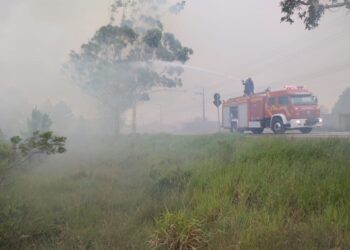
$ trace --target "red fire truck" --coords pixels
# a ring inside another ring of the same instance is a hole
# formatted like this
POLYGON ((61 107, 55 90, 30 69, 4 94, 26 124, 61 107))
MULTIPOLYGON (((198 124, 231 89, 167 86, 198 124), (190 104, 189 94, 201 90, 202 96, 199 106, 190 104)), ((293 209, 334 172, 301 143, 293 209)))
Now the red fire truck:
POLYGON ((256 134, 262 134, 265 128, 271 128, 274 133, 279 134, 283 134, 287 130, 299 130, 303 133, 310 133, 316 127, 322 126, 322 120, 320 117, 320 110, 317 99, 310 91, 301 86, 285 86, 284 89, 276 91, 266 90, 265 92, 234 98, 223 102, 222 117, 222 123, 224 128, 229 129, 233 132, 243 133, 245 131, 250 131, 256 134))

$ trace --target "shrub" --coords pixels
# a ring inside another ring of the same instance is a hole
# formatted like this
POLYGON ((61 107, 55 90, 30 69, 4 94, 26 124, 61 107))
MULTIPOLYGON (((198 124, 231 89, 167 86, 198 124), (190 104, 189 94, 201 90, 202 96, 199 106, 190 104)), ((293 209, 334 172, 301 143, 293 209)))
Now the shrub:
POLYGON ((181 212, 171 213, 167 210, 156 224, 157 229, 154 234, 152 238, 149 242, 151 246, 156 249, 163 249, 174 250, 180 249, 184 250, 193 249, 197 249, 201 248, 205 246, 207 242, 207 234, 203 231, 201 222, 195 219, 188 216, 181 212))
POLYGON ((164 177, 159 179, 156 184, 155 184, 151 190, 151 194, 153 198, 157 198, 158 199, 166 197, 164 196, 175 195, 179 195, 183 193, 186 189, 188 183, 192 174, 191 173, 190 171, 186 171, 179 169, 172 171, 164 177))
POLYGON ((0 139, 0 181, 1 183, 3 173, 8 167, 9 162, 11 157, 11 150, 9 144, 5 142, 0 139))
POLYGON ((57 154, 62 154, 66 152, 65 143, 67 138, 63 137, 59 137, 50 131, 44 132, 37 131, 32 134, 32 136, 24 140, 18 136, 11 137, 11 143, 15 154, 19 149, 20 153, 18 157, 17 155, 14 163, 19 164, 25 162, 29 160, 30 161, 34 156, 46 154, 46 155, 57 154))

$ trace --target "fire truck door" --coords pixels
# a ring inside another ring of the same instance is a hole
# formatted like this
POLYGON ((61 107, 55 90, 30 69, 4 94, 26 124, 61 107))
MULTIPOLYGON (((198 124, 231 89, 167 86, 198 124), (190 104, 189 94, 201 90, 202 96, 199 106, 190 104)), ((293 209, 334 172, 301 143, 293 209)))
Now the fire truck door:
POLYGON ((264 104, 262 99, 260 100, 256 100, 251 102, 250 109, 250 121, 258 121, 263 119, 264 117, 264 104))
POLYGON ((248 126, 248 105, 246 104, 240 104, 238 107, 238 127, 241 128, 247 128, 248 126))
POLYGON ((233 106, 235 107, 230 107, 230 114, 231 120, 236 119, 238 119, 238 106, 233 106))

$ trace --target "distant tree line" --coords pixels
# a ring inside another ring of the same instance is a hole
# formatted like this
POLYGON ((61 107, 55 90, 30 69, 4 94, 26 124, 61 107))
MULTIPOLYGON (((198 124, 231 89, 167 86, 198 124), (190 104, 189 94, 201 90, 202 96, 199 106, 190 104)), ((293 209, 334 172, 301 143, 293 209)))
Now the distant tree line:
POLYGON ((350 114, 350 87, 346 88, 339 98, 334 107, 332 111, 333 114, 350 114))

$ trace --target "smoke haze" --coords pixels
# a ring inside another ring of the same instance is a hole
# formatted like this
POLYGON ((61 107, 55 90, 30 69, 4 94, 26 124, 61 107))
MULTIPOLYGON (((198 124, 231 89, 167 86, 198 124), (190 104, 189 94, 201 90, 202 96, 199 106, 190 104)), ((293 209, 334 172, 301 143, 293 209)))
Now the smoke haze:
MULTIPOLYGON (((189 62, 184 75, 183 91, 156 92, 151 95, 152 102, 138 105, 138 126, 157 123, 161 111, 164 125, 175 127, 202 115, 202 100, 199 94, 205 87, 206 96, 207 116, 211 121, 216 118, 215 108, 212 104, 212 95, 216 92, 221 93, 224 99, 242 94, 241 79, 252 77, 255 82, 257 91, 268 87, 279 88, 286 84, 307 85, 319 98, 320 104, 331 109, 339 96, 346 87, 350 86, 348 45, 350 41, 350 32, 348 28, 350 16, 344 11, 327 12, 317 30, 305 31, 303 24, 298 21, 293 25, 280 22, 281 15, 279 1, 193 0, 187 3, 185 9, 180 14, 164 19, 166 28, 173 33, 186 45, 194 49, 195 53, 189 62)), ((0 110, 3 120, 1 126, 19 130, 24 122, 23 117, 29 116, 30 110, 49 100, 55 103, 62 101, 71 106, 75 115, 90 118, 100 117, 98 103, 69 82, 62 72, 62 65, 67 62, 70 50, 76 50, 91 37, 98 28, 108 22, 109 18, 111 1, 77 0, 73 1, 63 0, 0 0, 0 52, 1 98, 3 104, 0 110)))

